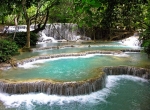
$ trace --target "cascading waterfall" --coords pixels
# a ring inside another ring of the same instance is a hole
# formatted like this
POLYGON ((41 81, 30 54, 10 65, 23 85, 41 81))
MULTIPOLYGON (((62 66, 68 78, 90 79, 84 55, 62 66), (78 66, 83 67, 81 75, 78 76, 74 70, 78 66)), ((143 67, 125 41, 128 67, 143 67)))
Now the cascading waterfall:
MULTIPOLYGON (((48 105, 48 109, 51 107, 51 103, 46 101, 46 105, 45 102, 45 98, 54 99, 52 94, 56 95, 57 97, 61 97, 58 95, 64 95, 64 97, 67 97, 70 101, 70 99, 71 98, 67 96, 73 96, 73 98, 74 102, 68 103, 68 108, 73 107, 71 106, 75 104, 74 109, 82 109, 82 105, 75 100, 75 99, 81 100, 78 95, 80 95, 87 98, 87 100, 92 102, 93 100, 89 98, 89 96, 93 98, 94 97, 95 98, 95 102, 101 100, 97 97, 101 97, 99 93, 97 96, 93 96, 93 94, 95 94, 99 92, 103 92, 101 94, 112 94, 116 93, 113 90, 108 93, 104 90, 109 89, 111 89, 106 86, 106 81, 110 80, 110 79, 106 80, 108 75, 112 76, 110 75, 128 75, 137 76, 146 79, 150 80, 150 70, 148 69, 136 67, 128 66, 114 66, 116 67, 110 66, 112 67, 105 67, 99 70, 98 69, 99 74, 93 78, 80 81, 72 81, 68 82, 52 80, 48 79, 37 79, 31 80, 21 81, 10 79, 3 80, 2 78, 0 81, 0 91, 2 94, 9 93, 8 96, 4 97, 3 96, 3 95, 0 97, 2 102, 6 104, 6 100, 10 102, 11 98, 9 98, 14 96, 15 101, 12 101, 12 103, 7 105, 11 105, 11 104, 16 106, 15 104, 21 105, 21 103, 18 103, 17 95, 12 95, 15 94, 22 94, 18 97, 21 99, 20 96, 29 95, 29 96, 25 96, 27 101, 22 101, 22 103, 27 103, 25 104, 29 105, 28 100, 28 98, 34 96, 30 96, 30 94, 34 93, 35 96, 37 92, 38 94, 38 95, 35 99, 38 97, 41 101, 43 105, 39 105, 37 106, 42 106, 41 108, 50 104, 50 107, 48 105), (45 97, 39 96, 39 93, 42 94, 44 93, 45 97), (8 100, 6 97, 9 97, 8 100), (78 108, 79 105, 81 108, 78 108), (51 94, 50 95, 46 95, 47 94, 51 94), (52 98, 50 97, 48 96, 52 96, 52 98), (96 93, 91 93, 94 92, 96 93)), ((140 52, 140 49, 132 50, 134 49, 129 49, 121 50, 120 48, 120 51, 96 51, 98 50, 93 51, 89 51, 77 53, 69 53, 49 55, 36 56, 36 57, 29 58, 22 60, 16 62, 15 66, 23 65, 27 63, 33 62, 38 60, 49 59, 67 57, 65 58, 72 56, 74 57, 85 56, 88 54, 100 54, 119 55, 125 52, 140 52)), ((45 43, 49 41, 50 39, 50 42, 55 42, 55 38, 57 42, 59 39, 63 39, 76 41, 78 39, 83 39, 78 34, 78 32, 71 29, 69 30, 68 28, 68 31, 64 29, 64 33, 62 27, 65 28, 62 24, 56 24, 55 27, 52 25, 47 26, 46 29, 41 32, 42 33, 44 37, 43 42, 45 43), (70 36, 66 34, 70 31, 73 31, 71 32, 70 32, 70 36), (74 38, 73 34, 77 36, 74 38), (69 37, 64 37, 64 36, 68 36, 69 37)), ((58 102, 63 102, 63 105, 60 105, 61 110, 66 108, 66 102, 69 101, 65 99, 62 101, 61 99, 62 97, 57 100, 52 108, 55 109, 58 105, 59 107, 58 102), (61 107, 64 106, 63 108, 61 107)), ((110 102, 106 101, 105 105, 101 107, 93 107, 91 103, 83 104, 84 106, 91 105, 87 107, 89 110, 94 108, 94 109, 104 108, 105 106, 106 110, 112 109, 112 107, 107 109, 106 105, 109 106, 110 102)), ((54 47, 47 47, 35 49, 35 50, 52 49, 65 48, 65 46, 56 46, 54 47)), ((145 102, 149 102, 149 100, 144 100, 144 105, 140 103, 138 105, 132 97, 133 101, 130 102, 128 100, 126 101, 130 103, 134 102, 135 107, 136 106, 141 104, 142 106, 146 105, 145 102)), ((116 103, 117 103, 118 107, 120 107, 120 103, 116 102, 115 98, 110 105, 114 104, 116 109, 116 103), (113 103, 113 101, 115 102, 115 104, 113 103)), ((26 26, 21 26, 23 27, 19 27, 19 30, 25 32, 26 26)), ((4 67, 9 67, 12 65, 6 64, 5 63, 4 67)), ((122 98, 117 98, 119 101, 123 99, 123 100, 127 100, 126 99, 122 98)), ((112 101, 112 97, 108 97, 105 95, 102 96, 104 97, 111 98, 112 101)), ((66 47, 74 47, 73 45, 69 45, 66 47)), ((131 108, 131 105, 127 104, 125 105, 131 108)), ((143 92, 144 96, 148 97, 149 93, 147 96, 143 92)), ((128 41, 129 44, 131 40, 126 40, 126 42, 128 41)), ((31 102, 34 102, 31 104, 35 103, 32 98, 31 102)), ((115 83, 110 81, 111 85, 115 83)), ((101 101, 100 101, 100 105, 102 105, 101 101)), ((120 76, 115 76, 118 77, 122 77, 120 76)), ((66 24, 64 25, 68 25, 70 24, 66 24)), ((136 44, 133 46, 137 46, 136 44)), ((40 103, 37 101, 36 99, 37 103, 40 103)), ((97 103, 93 105, 97 105, 97 103)), ((111 79, 112 80, 114 81, 114 79, 111 79)), ((141 107, 136 107, 139 108, 141 107)))
POLYGON ((100 69, 99 71, 100 75, 92 79, 82 81, 68 82, 60 82, 49 80, 45 80, 29 81, 23 82, 7 80, 1 80, 0 83, 0 92, 3 92, 11 94, 21 94, 33 92, 38 93, 36 92, 51 94, 63 95, 68 96, 72 96, 85 94, 89 94, 93 92, 95 92, 105 87, 105 82, 107 74, 108 75, 120 75, 124 74, 127 75, 131 75, 141 77, 146 79, 150 79, 150 70, 148 69, 133 67, 123 66, 120 66, 116 67, 104 67, 102 71, 100 69))
MULTIPOLYGON (((39 33, 40 38, 39 39, 38 43, 45 42, 43 43, 50 42, 54 42, 54 43, 58 41, 60 42, 64 40, 65 41, 72 41, 83 40, 81 39, 86 40, 91 40, 90 38, 83 35, 79 35, 80 32, 79 31, 77 24, 69 23, 53 23, 51 24, 47 24, 44 30, 40 32, 39 33)), ((5 26, 4 31, 7 30, 8 33, 21 32, 26 32, 27 26, 25 25, 19 25, 17 26, 5 26)), ((30 27, 30 31, 34 30, 34 25, 31 25, 30 27)))
POLYGON ((141 68, 134 67, 128 66, 121 66, 115 67, 111 66, 113 67, 106 67, 102 70, 108 75, 131 75, 140 77, 146 79, 150 79, 150 70, 149 69, 141 68))
POLYGON ((56 41, 53 37, 47 37, 44 32, 39 32, 39 36, 40 36, 38 40, 37 45, 39 43, 43 43, 50 42, 57 43, 57 39, 56 41))
MULTIPOLYGON (((55 39, 60 42, 65 41, 75 41, 84 39, 85 40, 91 40, 90 38, 85 36, 79 35, 80 32, 79 31, 77 24, 69 23, 54 23, 50 24, 47 24, 45 28, 41 33, 40 31, 41 35, 41 36, 39 41, 40 43, 42 38, 43 39, 46 41, 48 41, 50 38, 52 41, 53 42, 52 38, 55 39), (46 36, 48 37, 45 37, 46 36)), ((42 42, 44 41, 42 40, 42 42)))
POLYGON ((101 74, 101 75, 93 79, 90 79, 86 81, 72 82, 61 82, 42 80, 33 81, 23 82, 16 82, 4 80, 5 81, 0 81, 0 92, 3 92, 11 94, 21 94, 33 92, 40 92, 49 94, 53 94, 69 96, 69 95, 71 96, 84 94, 88 94, 99 90, 103 88, 105 83, 105 74, 101 74))
POLYGON ((141 44, 141 42, 139 40, 139 36, 134 35, 128 38, 126 38, 120 41, 121 44, 122 42, 122 44, 127 46, 140 48, 141 44))
MULTIPOLYGON (((27 25, 19 25, 17 26, 5 26, 3 31, 5 31, 6 29, 7 33, 21 32, 26 32, 27 28, 27 25)), ((30 27, 30 31, 34 30, 34 25, 31 25, 30 27)))
MULTIPOLYGON (((105 87, 105 82, 107 74, 108 75, 117 75, 124 74, 136 76, 141 77, 146 79, 150 79, 150 70, 148 69, 124 66, 121 66, 117 67, 104 67, 103 70, 99 71, 100 75, 94 78, 82 81, 66 82, 59 82, 50 80, 42 79, 33 80, 29 80, 25 82, 23 81, 3 80, 0 81, 0 92, 3 92, 11 94, 21 94, 33 92, 37 93, 38 92, 43 93, 60 95, 71 96, 86 94, 90 94, 91 93, 99 90, 105 87)), ((79 39, 82 39, 83 37, 78 35, 78 29, 76 24, 66 23, 68 24, 56 23, 54 24, 47 24, 45 30, 39 33, 41 36, 40 41, 45 43, 46 42, 50 40, 50 42, 58 42, 54 39, 61 40, 63 39, 71 41, 75 41, 79 39)), ((16 66, 22 65, 29 62, 32 62, 43 59, 50 59, 55 58, 75 56, 75 57, 80 56, 85 56, 88 54, 111 54, 113 55, 122 53, 130 50, 115 51, 101 51, 97 50, 99 51, 89 51, 80 53, 60 54, 51 55, 39 56, 27 59, 21 60, 16 63, 16 66)), ((22 26, 18 26, 18 31, 22 31, 25 32, 26 28, 25 24, 22 26)), ((14 32, 15 27, 9 27, 10 32, 14 32)), ((131 51, 138 52, 141 50, 132 50, 131 51)), ((31 30, 33 30, 35 26, 31 26, 31 30)), ((133 40, 125 40, 130 42, 127 43, 129 43, 133 40)), ((137 45, 137 41, 135 45, 136 47, 137 45)))
POLYGON ((46 27, 42 32, 43 32, 47 35, 46 36, 54 37, 53 38, 58 40, 65 39, 71 41, 73 41, 78 39, 81 38, 77 36, 78 26, 76 24, 68 23, 54 23, 52 24, 47 24, 46 27))

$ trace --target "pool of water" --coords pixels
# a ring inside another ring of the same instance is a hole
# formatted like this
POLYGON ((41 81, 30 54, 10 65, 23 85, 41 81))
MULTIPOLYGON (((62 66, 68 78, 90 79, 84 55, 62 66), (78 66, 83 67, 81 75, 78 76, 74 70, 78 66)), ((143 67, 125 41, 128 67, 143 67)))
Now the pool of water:
POLYGON ((0 100, 3 101, 3 105, 0 106, 2 110, 150 110, 150 103, 149 105, 150 99, 150 82, 146 80, 139 78, 131 76, 121 75, 117 76, 108 76, 106 83, 106 87, 101 90, 98 91, 90 94, 78 96, 67 96, 47 95, 42 93, 32 94, 34 93, 19 95, 12 95, 1 93, 0 94, 0 100))
POLYGON ((43 43, 45 42, 38 44, 37 43, 36 48, 40 48, 52 46, 61 46, 71 44, 73 43, 62 42, 58 43, 60 42, 56 43, 43 43))
POLYGON ((147 65, 149 65, 150 59, 148 59, 144 53, 128 53, 126 54, 120 54, 116 56, 114 55, 102 55, 98 54, 94 55, 88 55, 80 57, 71 57, 57 58, 46 60, 40 60, 36 62, 30 63, 28 63, 24 65, 20 65, 20 67, 15 69, 13 68, 9 70, 5 71, 2 72, 0 78, 3 79, 12 79, 19 80, 38 79, 50 79, 60 81, 79 81, 89 79, 98 76, 99 72, 100 71, 94 71, 98 68, 99 68, 107 66, 115 66, 126 65, 131 66, 144 67, 147 65))
MULTIPOLYGON (((49 95, 42 93, 34 93, 15 95, 8 94, 4 93, 0 93, 0 101, 3 103, 0 103, 0 110, 60 110, 150 110, 150 81, 132 76, 120 75, 118 76, 108 76, 106 83, 106 87, 101 90, 94 92, 90 94, 77 96, 67 96, 49 95)), ((38 78, 50 79, 60 81, 78 81, 83 80, 97 76, 98 72, 96 70, 105 66, 115 66, 122 65, 142 67, 150 67, 150 59, 148 59, 146 54, 142 53, 124 53, 126 54, 114 55, 89 55, 82 57, 59 58, 48 60, 43 60, 36 62, 32 63, 28 63, 18 68, 13 68, 6 71, 0 72, 0 78, 3 79, 28 80, 26 79, 40 79, 38 78)), ((92 43, 85 43, 82 45, 76 44, 72 44, 76 46, 72 48, 67 48, 50 50, 46 50, 34 51, 30 53, 27 52, 15 57, 17 59, 27 58, 29 57, 41 55, 57 54, 62 53, 81 52, 93 50, 113 50, 130 49, 133 47, 127 47, 123 45, 119 44, 115 42, 103 42, 94 44, 92 43)), ((59 43, 54 44, 49 44, 45 46, 61 46, 67 44, 59 43)), ((36 47, 46 47, 43 45, 39 45, 36 47)))
MULTIPOLYGON (((67 43, 68 46, 69 45, 73 45, 76 47, 69 47, 58 49, 53 49, 39 50, 35 50, 32 52, 24 52, 19 55, 14 57, 14 58, 18 59, 29 58, 34 56, 45 55, 54 54, 69 53, 73 53, 82 52, 94 50, 115 50, 113 51, 117 50, 128 49, 134 49, 138 47, 129 47, 121 44, 117 42, 101 42, 99 43, 88 43, 84 44, 80 45, 82 44, 71 43, 67 43), (89 46, 90 44, 90 48, 89 46)), ((55 46, 60 46, 67 45, 63 43, 61 43, 63 44, 59 43, 51 43, 53 44, 48 44, 46 45, 55 46)), ((44 46, 37 46, 40 47, 46 47, 44 46)))

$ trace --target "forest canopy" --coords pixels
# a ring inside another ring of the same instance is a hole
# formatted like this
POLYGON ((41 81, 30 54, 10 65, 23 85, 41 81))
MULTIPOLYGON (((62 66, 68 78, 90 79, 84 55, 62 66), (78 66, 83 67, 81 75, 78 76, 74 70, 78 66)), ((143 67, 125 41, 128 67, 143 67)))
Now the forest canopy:
POLYGON ((80 28, 84 28, 87 33, 86 34, 94 40, 100 39, 113 40, 117 40, 123 38, 123 36, 119 34, 121 33, 127 33, 127 35, 130 35, 137 31, 141 33, 142 33, 141 39, 143 42, 142 46, 146 47, 145 48, 145 52, 149 54, 150 52, 150 39, 149 35, 150 31, 150 1, 148 0, 92 0, 10 0, 3 0, 0 4, 0 16, 0 20, 1 24, 6 25, 15 25, 26 24, 27 26, 26 42, 25 46, 30 49, 30 25, 36 25, 34 32, 35 33, 45 28, 46 23, 77 23, 80 28))

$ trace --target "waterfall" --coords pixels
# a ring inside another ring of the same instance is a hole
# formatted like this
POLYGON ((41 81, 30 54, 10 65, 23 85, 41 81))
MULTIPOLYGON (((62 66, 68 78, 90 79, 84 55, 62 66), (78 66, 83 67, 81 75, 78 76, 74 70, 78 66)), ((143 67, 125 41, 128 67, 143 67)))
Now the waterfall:
MULTIPOLYGON (((16 29, 16 26, 5 26, 3 31, 3 33, 6 29, 7 33, 21 32, 26 32, 27 28, 27 25, 18 25, 16 29)), ((34 26, 32 24, 30 27, 30 31, 34 30, 34 26)))
POLYGON ((57 40, 60 41, 64 40, 67 41, 71 41, 84 40, 82 39, 87 40, 91 40, 90 38, 79 34, 80 33, 80 29, 79 31, 77 24, 69 23, 54 23, 50 24, 47 24, 45 28, 42 32, 47 36, 52 37, 57 40))
MULTIPOLYGON (((91 40, 90 38, 83 35, 78 34, 80 33, 80 29, 79 31, 77 24, 69 23, 53 23, 51 24, 47 24, 44 30, 40 32, 39 33, 40 36, 39 41, 38 43, 43 42, 47 43, 48 42, 66 41, 70 41, 85 40, 91 40)), ((7 33, 22 32, 26 32, 26 30, 27 26, 25 25, 18 25, 16 29, 16 26, 5 26, 4 31, 7 29, 7 33)), ((30 27, 30 31, 34 30, 34 25, 31 25, 30 27)))
POLYGON ((16 82, 11 81, 3 80, 5 81, 0 81, 0 92, 3 92, 11 94, 21 94, 33 92, 40 92, 50 94, 62 95, 69 96, 80 95, 85 94, 89 94, 93 92, 97 91, 103 88, 105 83, 105 74, 102 74, 95 78, 84 81, 74 82, 58 82, 46 80, 28 81, 24 82, 20 82, 14 81, 16 82))
POLYGON ((135 47, 139 48, 141 46, 141 42, 139 40, 139 36, 134 36, 136 35, 132 36, 128 38, 121 40, 120 43, 122 43, 124 45, 131 47, 135 47))
POLYGON ((50 42, 57 43, 57 39, 56 41, 53 37, 47 37, 44 32, 39 32, 39 36, 40 36, 38 39, 38 40, 37 44, 41 43, 45 43, 48 42, 46 43, 50 42))
POLYGON ((71 23, 54 23, 52 24, 47 24, 45 29, 43 31, 46 35, 47 36, 53 37, 53 38, 58 40, 65 39, 71 41, 77 40, 79 37, 75 37, 77 36, 78 28, 79 27, 75 24, 71 23))
POLYGON ((150 70, 149 69, 141 68, 134 67, 128 66, 118 66, 116 67, 106 67, 102 70, 108 75, 131 75, 140 77, 146 79, 150 79, 150 70))
POLYGON ((97 77, 90 79, 82 81, 66 82, 62 82, 54 81, 46 79, 44 80, 45 79, 23 81, 4 80, 1 80, 0 83, 0 92, 2 92, 12 94, 21 94, 33 92, 36 93, 43 93, 52 94, 69 96, 73 96, 85 94, 89 94, 93 92, 97 91, 105 87, 106 82, 105 84, 106 76, 109 75, 131 75, 141 77, 146 79, 150 79, 150 69, 140 68, 136 67, 124 66, 119 66, 115 67, 104 67, 102 72, 101 68, 99 71, 100 74, 97 77))

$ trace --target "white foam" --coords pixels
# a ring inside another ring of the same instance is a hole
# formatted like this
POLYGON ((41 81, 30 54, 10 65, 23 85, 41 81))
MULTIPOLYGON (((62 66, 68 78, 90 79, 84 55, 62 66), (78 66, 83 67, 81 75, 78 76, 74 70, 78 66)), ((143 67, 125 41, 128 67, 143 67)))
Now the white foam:
POLYGON ((131 37, 124 39, 121 41, 120 42, 121 44, 131 47, 136 48, 140 48, 141 42, 139 41, 139 37, 137 36, 131 36, 131 37))
POLYGON ((64 59, 71 59, 86 58, 90 58, 98 55, 103 56, 103 55, 107 56, 105 55, 110 56, 124 57, 128 57, 130 56, 124 53, 120 53, 116 54, 89 54, 82 56, 76 56, 62 57, 54 58, 46 59, 38 60, 31 62, 26 63, 22 65, 17 66, 25 69, 34 68, 41 66, 38 64, 40 64, 44 63, 48 61, 52 61, 64 59))
POLYGON ((130 56, 124 53, 119 53, 121 54, 114 54, 114 56, 121 57, 128 57, 130 56))
POLYGON ((46 36, 44 32, 43 31, 39 33, 42 39, 42 42, 37 42, 37 44, 43 43, 47 43, 52 42, 53 43, 57 43, 57 39, 56 41, 53 37, 50 37, 46 36))
POLYGON ((139 82, 139 81, 146 82, 148 81, 146 80, 141 78, 125 75, 121 75, 115 76, 111 75, 109 76, 108 77, 106 83, 106 87, 103 89, 96 92, 94 92, 88 95, 70 96, 63 96, 53 95, 49 95, 42 93, 32 93, 20 95, 11 95, 4 93, 0 93, 0 99, 4 104, 7 108, 15 107, 19 107, 20 105, 24 103, 26 107, 30 108, 34 107, 34 103, 39 104, 48 104, 50 106, 54 104, 61 105, 68 104, 72 102, 78 102, 83 104, 88 103, 93 103, 95 104, 100 102, 107 103, 106 98, 111 94, 116 94, 112 92, 112 89, 119 85, 118 81, 122 79, 125 79, 134 81, 139 82))
POLYGON ((33 68, 37 68, 41 65, 40 64, 47 62, 45 61, 50 61, 47 59, 42 59, 44 60, 39 60, 27 63, 23 64, 24 65, 19 65, 18 67, 26 69, 33 68))
POLYGON ((131 80, 135 82, 147 82, 149 81, 143 78, 138 77, 129 75, 118 75, 117 78, 122 79, 131 80))
MULTIPOLYGON (((19 65, 18 67, 26 69, 39 67, 41 65, 38 65, 44 63, 48 61, 52 61, 64 59, 73 59, 84 58, 88 58, 93 57, 97 55, 108 55, 108 54, 87 54, 89 55, 81 56, 76 56, 62 57, 54 58, 46 59, 38 60, 31 62, 26 63, 22 65, 19 65)), ((114 54, 110 54, 109 55, 113 55, 114 54)))

